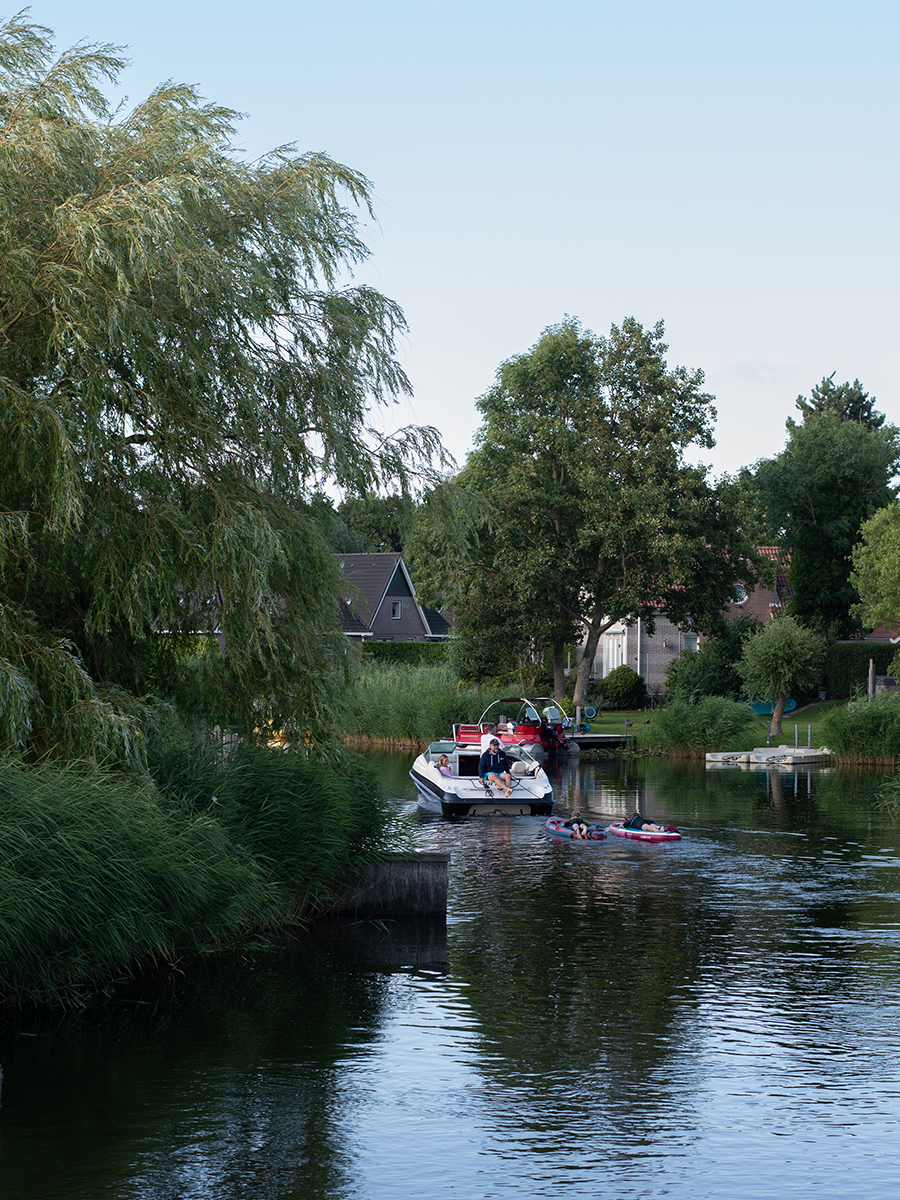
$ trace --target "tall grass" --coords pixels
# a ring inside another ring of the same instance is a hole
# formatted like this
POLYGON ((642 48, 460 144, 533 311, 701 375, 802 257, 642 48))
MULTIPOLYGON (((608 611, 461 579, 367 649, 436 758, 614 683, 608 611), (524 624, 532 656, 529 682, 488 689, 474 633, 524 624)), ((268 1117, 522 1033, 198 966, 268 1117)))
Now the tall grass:
POLYGON ((822 719, 820 733, 836 757, 859 763, 892 763, 900 756, 900 698, 888 694, 861 700, 829 710, 822 719))
POLYGON ((757 718, 751 707, 723 697, 709 696, 692 705, 685 700, 673 699, 665 708, 654 713, 648 726, 640 734, 640 741, 651 750, 687 757, 703 757, 707 752, 748 748, 743 743, 750 739, 757 718))
POLYGON ((354 679, 345 699, 342 715, 343 733, 391 742, 421 743, 447 736, 454 722, 475 722, 491 701, 515 694, 516 689, 474 692, 460 690, 456 676, 449 666, 390 664, 366 663, 354 679))
POLYGON ((346 753, 329 765, 314 762, 298 754, 250 746, 240 748, 223 761, 209 748, 176 745, 151 758, 151 768, 164 799, 191 817, 201 814, 215 816, 235 846, 264 868, 269 878, 291 897, 292 906, 308 910, 328 902, 336 886, 351 879, 382 845, 389 813, 379 795, 376 773, 359 756, 346 753))
POLYGON ((126 779, 77 769, 0 763, 0 1003, 74 1003, 153 959, 167 961, 179 950, 223 945, 259 926, 274 928, 324 906, 374 856, 383 840, 388 812, 378 797, 374 773, 353 756, 345 754, 338 767, 314 763, 294 753, 248 746, 223 759, 208 747, 172 745, 149 752, 155 781, 126 779))
POLYGON ((269 892, 264 868, 236 849, 218 821, 204 814, 190 818, 162 809, 150 788, 68 769, 0 764, 0 998, 6 1002, 74 998, 87 982, 111 978, 134 967, 141 959, 169 955, 176 944, 197 946, 223 940, 264 912, 269 892))

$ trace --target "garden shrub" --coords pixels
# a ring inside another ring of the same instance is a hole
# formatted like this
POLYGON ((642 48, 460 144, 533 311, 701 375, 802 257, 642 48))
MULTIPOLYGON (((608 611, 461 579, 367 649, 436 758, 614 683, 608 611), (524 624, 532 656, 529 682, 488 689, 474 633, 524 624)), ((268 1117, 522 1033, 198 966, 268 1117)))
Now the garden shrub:
POLYGON ((436 642, 389 642, 365 641, 362 648, 364 660, 387 664, 426 665, 445 665, 449 660, 451 645, 450 641, 436 642))
POLYGON ((647 701, 646 685, 642 676, 626 665, 621 665, 613 670, 603 679, 596 682, 595 689, 599 694, 607 707, 627 709, 643 708, 647 701))

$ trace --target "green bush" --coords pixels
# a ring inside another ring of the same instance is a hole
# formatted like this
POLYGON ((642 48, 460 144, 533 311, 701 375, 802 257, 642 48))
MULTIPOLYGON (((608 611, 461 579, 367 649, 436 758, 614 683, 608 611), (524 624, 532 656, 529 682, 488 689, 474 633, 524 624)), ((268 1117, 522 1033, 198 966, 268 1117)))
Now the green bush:
POLYGON ((604 679, 597 681, 595 688, 607 707, 625 709, 636 709, 644 707, 647 702, 646 684, 642 676, 626 665, 621 665, 609 673, 604 679))
POLYGON ((758 719, 750 706, 721 697, 705 697, 695 705, 676 698, 653 715, 649 725, 640 734, 640 741, 650 749, 683 755, 689 757, 701 757, 708 752, 747 749, 758 719))
POLYGON ((849 698, 855 691, 866 688, 870 659, 874 660, 876 675, 889 674, 896 649, 894 645, 862 642, 838 642, 831 645, 826 652, 825 661, 826 684, 829 695, 839 698, 849 698))
POLYGON ((736 667, 742 656, 744 642, 761 628, 759 619, 745 614, 729 624, 724 635, 702 644, 697 651, 685 650, 670 662, 666 672, 666 692, 668 696, 695 702, 704 696, 716 695, 738 700, 743 696, 743 683, 736 667))
POLYGON ((900 696, 884 695, 858 701, 832 709, 823 716, 820 728, 821 737, 837 757, 863 762, 878 762, 893 761, 900 753, 900 696))

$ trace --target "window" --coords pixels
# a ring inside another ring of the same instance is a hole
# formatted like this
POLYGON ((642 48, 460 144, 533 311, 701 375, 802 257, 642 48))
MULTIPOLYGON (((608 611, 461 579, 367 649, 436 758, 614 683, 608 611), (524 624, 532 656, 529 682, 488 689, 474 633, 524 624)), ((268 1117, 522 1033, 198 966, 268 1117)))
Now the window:
POLYGON ((696 652, 699 648, 699 635, 695 634, 683 634, 683 649, 687 651, 696 652))
POLYGON ((397 620, 401 619, 402 613, 402 601, 393 601, 391 605, 391 618, 397 620))

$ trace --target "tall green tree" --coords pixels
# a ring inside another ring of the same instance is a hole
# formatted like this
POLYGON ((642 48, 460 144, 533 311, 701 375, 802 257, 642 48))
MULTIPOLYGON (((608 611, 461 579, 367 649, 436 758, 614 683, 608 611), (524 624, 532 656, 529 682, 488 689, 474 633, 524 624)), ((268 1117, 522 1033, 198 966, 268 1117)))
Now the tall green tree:
POLYGON ((19 15, 0 28, 0 698, 2 743, 23 753, 83 753, 110 758, 135 757, 147 692, 179 696, 178 675, 188 665, 207 707, 264 732, 271 725, 318 740, 328 727, 344 649, 336 620, 339 585, 329 548, 305 498, 326 477, 357 493, 409 478, 439 447, 435 430, 408 428, 385 440, 369 416, 372 405, 393 403, 408 387, 393 346, 405 322, 398 306, 370 287, 338 284, 367 257, 354 213, 371 205, 367 179, 321 154, 299 154, 290 146, 248 163, 232 147, 236 113, 202 101, 191 87, 164 84, 130 112, 111 112, 100 89, 124 64, 116 47, 80 45, 54 59, 51 32, 19 15), (224 653, 199 653, 197 635, 216 630, 224 653))
POLYGON ((349 531, 358 535, 362 543, 362 550, 369 553, 403 552, 406 532, 415 508, 413 496, 393 493, 385 495, 370 492, 365 494, 348 496, 339 504, 337 513, 349 531))
POLYGON ((779 737, 782 733, 782 721, 787 700, 794 693, 801 695, 815 687, 821 674, 824 645, 819 635, 803 626, 791 616, 784 616, 768 623, 745 642, 738 670, 743 680, 746 695, 751 698, 759 696, 773 704, 771 734, 779 737))
POLYGON ((483 599, 500 585, 524 636, 554 647, 557 664, 565 641, 585 640, 574 693, 577 704, 586 698, 591 667, 601 634, 617 621, 644 618, 650 626, 661 612, 680 624, 710 633, 717 628, 737 582, 755 579, 755 555, 742 531, 733 487, 709 484, 705 469, 684 461, 689 446, 711 447, 712 398, 702 391, 703 372, 667 367, 662 323, 648 330, 630 317, 603 338, 583 329, 573 319, 548 329, 531 351, 501 364, 495 385, 477 402, 484 421, 456 487, 472 498, 474 516, 465 540, 451 551, 465 556, 449 564, 457 582, 452 601, 459 616, 470 606, 491 621, 491 607, 483 599))
POLYGON ((759 505, 769 524, 778 528, 791 554, 789 581, 793 592, 788 611, 804 623, 830 629, 840 637, 859 631, 853 610, 859 598, 850 579, 850 557, 864 521, 889 502, 897 490, 891 482, 900 462, 900 431, 893 425, 844 418, 836 411, 813 411, 805 413, 802 425, 788 420, 788 442, 782 454, 757 464, 755 476, 759 505))

